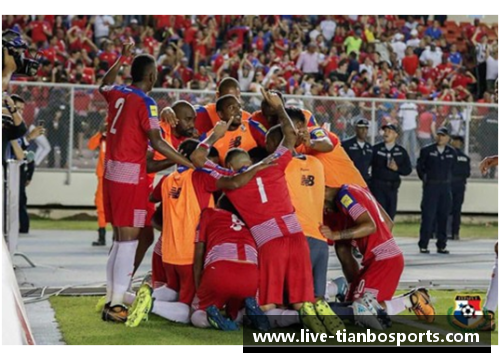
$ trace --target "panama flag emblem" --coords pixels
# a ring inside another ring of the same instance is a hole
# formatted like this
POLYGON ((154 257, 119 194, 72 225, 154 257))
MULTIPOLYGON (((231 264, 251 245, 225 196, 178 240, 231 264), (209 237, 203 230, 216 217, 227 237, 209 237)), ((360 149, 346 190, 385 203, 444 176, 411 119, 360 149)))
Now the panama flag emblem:
POLYGON ((450 318, 450 322, 456 326, 462 329, 476 329, 482 326, 484 323, 483 313, 481 307, 481 297, 478 295, 457 295, 455 298, 455 308, 450 308, 449 313, 450 318))

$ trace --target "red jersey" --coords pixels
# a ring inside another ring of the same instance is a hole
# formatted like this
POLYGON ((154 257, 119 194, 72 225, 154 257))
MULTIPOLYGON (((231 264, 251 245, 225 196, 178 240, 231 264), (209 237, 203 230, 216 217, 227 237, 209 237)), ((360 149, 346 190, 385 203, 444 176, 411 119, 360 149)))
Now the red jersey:
POLYGON ((259 248, 270 240, 281 237, 301 232, 302 230, 292 204, 285 176, 285 170, 287 166, 292 159, 292 154, 289 149, 281 146, 274 153, 277 165, 260 171, 246 186, 233 190, 223 190, 232 203, 236 208, 248 226, 259 248))
POLYGON ((336 198, 337 205, 344 215, 355 222, 363 213, 367 212, 375 223, 376 227, 376 232, 366 237, 354 240, 363 256, 363 265, 373 259, 377 261, 387 259, 395 256, 401 254, 401 250, 397 246, 392 234, 385 222, 381 212, 379 205, 370 192, 359 186, 353 185, 343 185, 340 190, 336 198))
POLYGON ((32 42, 36 44, 36 43, 43 42, 47 41, 47 36, 44 32, 51 32, 51 27, 49 22, 45 21, 43 21, 35 20, 30 23, 31 27, 31 34, 32 42))
POLYGON ((414 55, 412 56, 407 56, 402 59, 402 66, 406 73, 407 73, 412 76, 415 74, 419 66, 419 61, 418 56, 414 55))
POLYGON ((228 211, 219 209, 207 208, 202 211, 198 228, 196 242, 206 243, 206 249, 204 263, 205 268, 212 263, 219 261, 245 261, 257 264, 257 252, 255 242, 250 231, 243 222, 237 216, 228 211))
POLYGON ((116 182, 130 184, 139 184, 139 179, 146 176, 146 154, 148 146, 148 132, 153 129, 159 129, 158 112, 156 102, 140 89, 132 86, 115 86, 103 86, 101 93, 105 98, 108 104, 107 145, 105 175, 106 179, 116 182))

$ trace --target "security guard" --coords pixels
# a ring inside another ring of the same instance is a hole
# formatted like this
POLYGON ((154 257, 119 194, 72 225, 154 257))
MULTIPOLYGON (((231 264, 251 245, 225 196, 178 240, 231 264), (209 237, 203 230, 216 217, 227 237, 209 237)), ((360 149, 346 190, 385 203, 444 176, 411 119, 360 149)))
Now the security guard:
POLYGON ((437 252, 443 254, 450 254, 446 248, 447 238, 446 228, 448 216, 451 209, 451 183, 453 172, 457 162, 457 154, 454 148, 448 145, 450 138, 448 130, 442 126, 437 132, 436 143, 427 146, 421 149, 419 157, 417 161, 417 172, 419 177, 423 182, 423 195, 421 205, 421 221, 419 247, 421 253, 429 254, 428 244, 431 237, 435 221, 437 221, 437 252))
POLYGON ((471 173, 470 162, 470 158, 462 150, 464 143, 463 136, 452 136, 451 146, 455 148, 457 155, 457 162, 456 166, 453 170, 452 181, 451 185, 452 195, 451 224, 451 230, 452 240, 459 240, 459 234, 461 219, 461 212, 466 188, 467 178, 469 178, 471 173))
POLYGON ((406 150, 400 145, 395 142, 398 136, 398 128, 393 124, 387 124, 382 127, 384 141, 373 146, 372 177, 370 184, 370 190, 380 204, 391 218, 395 218, 397 207, 398 192, 401 182, 401 176, 407 176, 412 172, 412 168, 410 158, 406 150))
POLYGON ((345 150, 366 182, 368 182, 370 178, 370 165, 371 167, 373 153, 371 144, 367 140, 369 122, 365 119, 361 118, 355 122, 355 129, 356 135, 342 142, 342 146, 345 150))

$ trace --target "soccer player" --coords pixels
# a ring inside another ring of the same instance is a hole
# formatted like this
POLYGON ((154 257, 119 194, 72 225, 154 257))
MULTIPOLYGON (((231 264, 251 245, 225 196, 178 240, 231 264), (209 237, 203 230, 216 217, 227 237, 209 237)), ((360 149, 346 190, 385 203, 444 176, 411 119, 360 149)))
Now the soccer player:
MULTIPOLYGON (((274 126, 279 124, 279 121, 277 115, 274 111, 268 104, 266 100, 261 101, 261 110, 255 111, 251 116, 251 120, 258 122, 263 125, 267 130, 274 126)), ((302 114, 303 113, 305 121, 308 127, 319 127, 315 119, 313 114, 309 111, 305 109, 301 109, 302 114)), ((271 91, 280 97, 282 101, 284 101, 281 93, 277 91, 271 91)))
MULTIPOLYGON (((340 231, 333 231, 327 226, 323 225, 319 228, 325 237, 338 243, 349 243, 345 240, 354 240, 363 257, 361 269, 350 284, 346 300, 352 303, 354 315, 360 315, 365 308, 370 309, 370 305, 380 308, 377 303, 390 315, 398 314, 407 308, 412 308, 417 314, 422 316, 431 323, 434 319, 435 311, 425 290, 416 290, 409 294, 400 298, 392 299, 398 285, 404 266, 404 261, 402 253, 392 235, 393 222, 387 214, 378 204, 370 192, 360 186, 352 185, 345 185, 333 189, 335 204, 345 218, 345 222, 349 227, 340 231)), ((340 315, 346 313, 337 309, 333 304, 332 308, 340 315)))
MULTIPOLYGON (((196 137, 197 135, 194 125, 194 121, 196 117, 196 112, 193 106, 189 102, 181 100, 173 104, 172 107, 165 107, 160 114, 160 122, 159 122, 161 134, 164 140, 173 147, 177 149, 181 142, 189 138, 196 137)), ((167 169, 176 163, 168 159, 160 153, 150 148, 147 154, 147 168, 150 194, 153 192, 154 180, 157 172, 167 169)), ((142 261, 147 251, 155 239, 152 226, 147 226, 143 230, 143 240, 140 240, 136 255, 134 274, 142 261)), ((150 225, 152 216, 155 211, 154 203, 148 202, 146 224, 150 225)))
POLYGON ((106 134, 107 145, 103 186, 104 206, 107 221, 113 225, 114 233, 114 241, 107 261, 107 302, 102 314, 103 320, 110 321, 125 322, 128 314, 127 309, 124 305, 124 296, 129 286, 133 272, 136 252, 142 230, 146 224, 148 193, 148 183, 146 171, 146 154, 149 140, 152 147, 173 161, 192 168, 191 162, 178 153, 161 138, 158 123, 156 102, 146 94, 152 90, 157 78, 156 60, 149 55, 139 55, 134 58, 131 67, 132 84, 128 86, 113 85, 124 60, 132 54, 133 44, 128 43, 123 46, 122 54, 104 76, 99 90, 108 103, 108 124, 106 134))
MULTIPOLYGON (((272 157, 276 159, 277 166, 261 171, 244 187, 233 190, 223 190, 248 226, 257 244, 259 256, 259 303, 264 311, 271 314, 278 306, 291 305, 294 310, 299 312, 303 323, 317 333, 326 332, 325 326, 331 334, 344 325, 335 315, 325 318, 329 309, 324 306, 325 302, 321 300, 315 303, 309 251, 308 245, 292 204, 285 177, 285 170, 291 160, 297 137, 294 126, 286 113, 282 102, 278 95, 263 91, 263 95, 268 103, 276 112, 282 125, 284 137, 272 157), (324 326, 318 316, 326 322, 324 326), (283 299, 286 294, 287 300, 283 299)), ((230 123, 219 122, 211 136, 201 144, 191 158, 196 166, 210 166, 206 159, 207 149, 223 136, 230 123)), ((241 149, 233 149, 228 152, 226 163, 231 170, 241 170, 251 166, 252 162, 247 152, 241 149)), ((298 322, 298 313, 292 311, 298 322)))
MULTIPOLYGON (((244 172, 230 176, 224 176, 213 170, 201 169, 195 170, 182 166, 178 166, 176 171, 167 176, 156 186, 152 196, 155 202, 162 201, 163 220, 162 233, 162 256, 168 287, 179 294, 178 301, 172 302, 155 302, 152 312, 172 321, 182 323, 189 323, 190 306, 193 300, 195 292, 193 269, 196 231, 200 216, 201 210, 214 205, 212 194, 220 189, 230 190, 247 184, 257 172, 269 166, 269 163, 258 163, 244 172)), ((150 311, 152 303, 151 295, 152 291, 148 284, 143 284, 137 294, 137 301, 131 309, 127 322, 127 326, 134 327, 140 324, 144 317, 150 311)), ((187 139, 179 145, 179 152, 189 157, 198 146, 199 141, 192 139, 187 139)))
MULTIPOLYGON (((220 119, 220 117, 216 108, 216 102, 210 103, 204 106, 196 106, 197 117, 196 118, 195 127, 198 131, 200 135, 207 133, 212 130, 215 125, 220 119)), ((235 79, 231 77, 228 77, 221 80, 217 88, 216 95, 216 100, 223 96, 230 95, 235 96, 237 100, 241 102, 241 92, 239 82, 235 79)), ((242 120, 247 120, 250 118, 251 114, 243 110, 241 115, 242 120)))
MULTIPOLYGON (((498 241, 494 248, 496 256, 495 263, 493 269, 492 276, 490 280, 490 284, 488 289, 485 303, 484 307, 488 312, 489 318, 491 318, 491 323, 484 329, 493 331, 496 329, 495 320, 495 313, 497 309, 498 305, 498 241)), ((486 174, 491 167, 498 166, 498 156, 489 156, 482 160, 479 167, 483 175, 486 174)))
POLYGON ((99 148, 99 154, 96 167, 97 187, 94 200, 97 212, 98 220, 98 241, 92 242, 92 246, 104 246, 106 243, 106 220, 103 201, 103 185, 104 169, 106 146, 106 124, 104 124, 102 129, 91 137, 88 142, 88 149, 93 150, 99 148))
POLYGON ((235 208, 229 201, 225 195, 218 200, 218 209, 208 208, 201 213, 195 249, 194 276, 195 285, 199 300, 196 310, 191 317, 191 321, 194 326, 201 328, 208 328, 211 324, 215 329, 228 330, 234 330, 238 328, 236 322, 242 318, 242 309, 246 306, 247 314, 252 320, 257 320, 256 327, 265 330, 271 329, 267 318, 258 306, 255 299, 257 292, 259 274, 257 264, 257 247, 249 230, 240 218, 235 208), (223 317, 219 311, 225 307, 227 318, 223 317))
MULTIPOLYGON (((307 127, 306 123, 299 120, 295 120, 295 124, 299 132, 299 137, 296 150, 300 153, 315 156, 324 165, 326 190, 325 195, 325 204, 324 223, 334 230, 338 231, 344 229, 346 225, 342 225, 339 211, 333 205, 334 193, 334 189, 339 188, 344 184, 357 185, 367 189, 367 185, 362 176, 343 148, 337 135, 322 128, 316 127, 307 127)), ((347 243, 334 243, 330 239, 328 243, 333 243, 345 276, 348 282, 351 283, 358 271, 358 265, 356 261, 351 258, 351 249, 346 247, 347 243)))
MULTIPOLYGON (((223 164, 228 151, 233 148, 239 148, 248 151, 258 146, 265 147, 265 135, 267 130, 257 122, 243 119, 243 113, 240 101, 234 95, 228 94, 217 99, 216 106, 217 114, 221 120, 227 123, 231 120, 229 127, 227 131, 222 138, 217 141, 214 145, 218 152, 221 161, 223 164)), ((209 132, 208 136, 212 135, 209 132)))
MULTIPOLYGON (((319 160, 312 156, 295 154, 285 171, 286 180, 292 203, 309 245, 314 285, 314 293, 316 300, 324 298, 327 281, 326 280, 329 252, 326 240, 319 230, 318 225, 322 224, 325 191, 324 174, 323 166, 319 160)), ((266 137, 266 141, 268 148, 270 154, 274 153, 284 137, 281 129, 281 125, 276 125, 269 130, 266 137)), ((286 112, 292 120, 296 118, 304 120, 304 116, 300 109, 296 108, 286 108, 286 112)))

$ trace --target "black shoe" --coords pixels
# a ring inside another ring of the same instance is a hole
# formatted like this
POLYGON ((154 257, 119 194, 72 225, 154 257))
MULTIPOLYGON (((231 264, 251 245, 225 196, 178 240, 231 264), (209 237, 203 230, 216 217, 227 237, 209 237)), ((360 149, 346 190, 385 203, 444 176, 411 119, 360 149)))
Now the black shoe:
POLYGON ((450 252, 444 248, 443 249, 439 248, 437 249, 437 253, 442 254, 450 254, 450 252))
POLYGON ((420 253, 424 254, 428 254, 431 252, 426 248, 420 248, 420 253))
POLYGON ((92 246, 105 246, 106 244, 105 232, 106 232, 105 228, 99 228, 98 231, 98 240, 92 243, 92 246))

